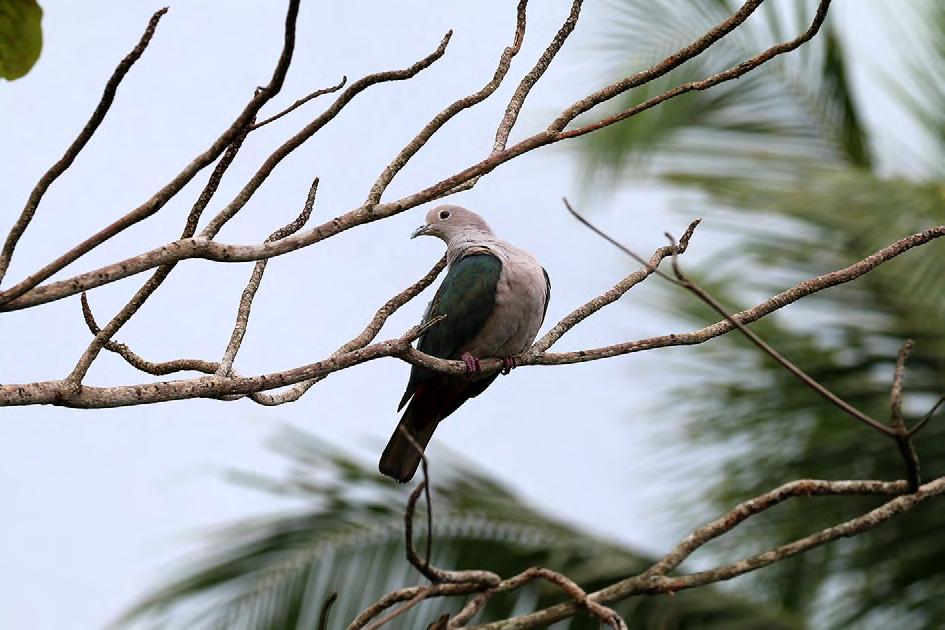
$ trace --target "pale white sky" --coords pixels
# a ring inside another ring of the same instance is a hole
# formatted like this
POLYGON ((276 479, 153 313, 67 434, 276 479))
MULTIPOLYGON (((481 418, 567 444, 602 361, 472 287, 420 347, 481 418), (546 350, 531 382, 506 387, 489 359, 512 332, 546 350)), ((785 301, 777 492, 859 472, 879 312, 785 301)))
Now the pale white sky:
MULTIPOLYGON (((267 409, 245 402, 192 401, 100 411, 35 408, 4 409, 0 418, 0 553, 4 561, 0 605, 9 628, 100 628, 198 548, 205 528, 285 506, 285 501, 230 486, 220 476, 228 468, 277 473, 282 463, 263 444, 283 424, 293 424, 363 455, 372 465, 397 421, 396 407, 410 367, 391 358, 333 375, 296 404, 267 409)), ((660 393, 674 381, 661 354, 653 353, 582 365, 517 370, 440 427, 430 451, 435 465, 439 444, 460 452, 549 512, 646 550, 659 551, 690 524, 666 527, 669 484, 659 479, 674 467, 660 449, 688 420, 660 407, 660 393)), ((226 242, 257 242, 297 214, 313 175, 321 176, 316 222, 358 205, 378 172, 436 111, 486 82, 513 31, 514 4, 497 1, 435 5, 415 0, 396 3, 304 3, 293 67, 272 111, 319 87, 380 70, 404 67, 431 51, 448 28, 456 29, 446 57, 411 82, 381 85, 361 95, 327 128, 286 161, 219 237, 226 242)), ((256 86, 266 82, 281 42, 282 2, 173 2, 150 48, 128 76, 105 123, 68 173, 51 187, 13 262, 7 283, 18 279, 149 197, 226 126, 256 86)), ((317 361, 358 332, 381 303, 423 274, 442 252, 439 241, 407 238, 427 209, 419 208, 270 262, 236 369, 247 375, 317 361)), ((679 234, 689 217, 669 212, 669 194, 651 187, 597 195, 582 194, 570 147, 557 147, 528 154, 483 179, 474 191, 450 199, 484 214, 500 235, 532 252, 545 264, 554 285, 546 327, 629 272, 626 261, 568 218, 559 200, 566 194, 639 252, 662 246, 665 229, 679 234)), ((133 46, 158 2, 111 2, 94 4, 45 2, 45 49, 38 65, 25 79, 0 85, 0 230, 12 223, 37 178, 57 159, 90 114, 114 65, 133 46)), ((154 360, 184 356, 217 359, 225 348, 237 301, 251 266, 186 261, 118 337, 154 360)), ((414 191, 479 159, 489 148, 506 99, 562 21, 570 3, 537 3, 530 9, 528 33, 507 85, 486 104, 450 123, 390 187, 389 198, 414 191)), ((0 383, 59 378, 69 371, 89 339, 76 297, 24 312, 1 315, 0 383)), ((602 81, 590 59, 606 5, 590 2, 574 37, 532 94, 512 139, 543 127, 552 114, 602 81)), ((679 329, 664 313, 646 305, 647 286, 565 336, 559 349, 590 347, 679 329)), ((174 239, 205 174, 164 211, 80 260, 69 271, 87 270, 174 239)), ((207 213, 212 215, 275 147, 328 104, 327 96, 251 137, 207 213)), ((839 3, 835 17, 850 20, 861 51, 878 57, 884 45, 873 2, 839 3)), ((91 304, 102 321, 118 310, 145 278, 137 277, 92 292, 91 304)), ((87 379, 91 384, 136 383, 145 378, 104 352, 87 379)), ((380 337, 396 336, 418 320, 429 295, 423 295, 393 318, 380 337)), ((713 244, 697 234, 691 256, 709 252, 713 244)), ((888 116, 884 104, 871 103, 870 117, 888 116)))

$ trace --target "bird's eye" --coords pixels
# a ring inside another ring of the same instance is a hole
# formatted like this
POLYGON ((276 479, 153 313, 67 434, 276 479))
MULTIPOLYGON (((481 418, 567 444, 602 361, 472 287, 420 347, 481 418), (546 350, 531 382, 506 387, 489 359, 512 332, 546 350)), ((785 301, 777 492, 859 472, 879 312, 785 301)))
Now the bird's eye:
POLYGON ((441 220, 445 220, 449 218, 451 213, 448 211, 444 210, 439 213, 439 217, 441 220))

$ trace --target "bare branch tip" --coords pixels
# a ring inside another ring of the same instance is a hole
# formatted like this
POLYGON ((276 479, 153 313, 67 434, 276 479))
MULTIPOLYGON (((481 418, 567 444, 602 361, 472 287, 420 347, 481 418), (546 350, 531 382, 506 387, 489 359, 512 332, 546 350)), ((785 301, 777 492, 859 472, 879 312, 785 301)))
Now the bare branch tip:
POLYGON ((411 329, 405 337, 411 342, 420 336, 432 327, 447 318, 447 314, 441 314, 411 329))
POLYGON ((434 54, 438 56, 442 56, 444 54, 454 32, 453 29, 449 29, 441 40, 434 54))

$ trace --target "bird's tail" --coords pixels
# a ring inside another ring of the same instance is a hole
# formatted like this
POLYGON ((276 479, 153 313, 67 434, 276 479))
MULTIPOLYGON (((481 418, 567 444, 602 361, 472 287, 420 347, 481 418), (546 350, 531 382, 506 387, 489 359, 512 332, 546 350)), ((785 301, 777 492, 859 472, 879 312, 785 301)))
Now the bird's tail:
POLYGON ((398 426, 393 433, 380 459, 379 468, 381 473, 402 483, 406 483, 412 479, 421 461, 423 452, 430 440, 438 424, 438 419, 425 418, 422 410, 417 408, 416 398, 408 407, 398 426))

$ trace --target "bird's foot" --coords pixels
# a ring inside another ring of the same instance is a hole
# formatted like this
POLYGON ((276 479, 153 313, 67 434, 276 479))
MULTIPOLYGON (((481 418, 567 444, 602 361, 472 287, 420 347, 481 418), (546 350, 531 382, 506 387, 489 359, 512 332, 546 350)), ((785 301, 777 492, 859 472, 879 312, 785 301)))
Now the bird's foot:
POLYGON ((516 357, 512 356, 507 356, 502 359, 503 370, 502 368, 502 374, 506 375, 510 373, 514 368, 518 367, 518 362, 516 357))
POLYGON ((477 373, 481 373, 482 370, 481 367, 480 359, 475 357, 468 353, 464 353, 461 357, 465 364, 467 374, 477 373))

